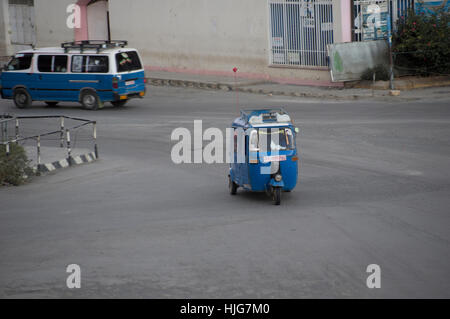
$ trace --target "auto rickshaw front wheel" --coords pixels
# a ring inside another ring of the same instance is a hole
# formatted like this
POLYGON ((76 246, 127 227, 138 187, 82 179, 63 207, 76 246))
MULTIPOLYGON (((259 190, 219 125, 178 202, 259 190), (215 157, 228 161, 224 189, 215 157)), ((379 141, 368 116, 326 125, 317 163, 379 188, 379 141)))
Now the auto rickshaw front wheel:
POLYGON ((279 187, 275 187, 277 188, 273 188, 272 194, 273 200, 275 205, 280 205, 281 201, 281 188, 279 187))
POLYGON ((231 176, 228 176, 229 184, 229 190, 231 195, 236 195, 237 193, 238 186, 233 180, 232 182, 231 176))

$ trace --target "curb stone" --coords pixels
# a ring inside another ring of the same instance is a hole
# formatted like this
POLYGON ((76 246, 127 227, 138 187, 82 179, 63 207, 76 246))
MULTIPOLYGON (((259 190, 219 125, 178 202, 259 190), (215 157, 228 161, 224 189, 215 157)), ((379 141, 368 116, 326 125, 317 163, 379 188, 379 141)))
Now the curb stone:
MULTIPOLYGON (((409 90, 425 88, 433 87, 437 87, 450 86, 450 76, 438 76, 434 77, 399 78, 394 79, 394 85, 396 90, 409 90)), ((389 90, 390 86, 388 81, 370 81, 365 80, 363 81, 355 81, 347 82, 345 85, 346 88, 357 88, 379 90, 389 90)))
POLYGON ((67 168, 74 165, 79 165, 92 162, 98 159, 94 152, 83 154, 84 155, 75 156, 65 159, 57 161, 50 163, 37 165, 33 167, 33 172, 46 173, 52 172, 59 169, 67 168))
MULTIPOLYGON (((250 88, 242 86, 236 86, 224 83, 217 83, 186 80, 173 80, 149 77, 146 82, 150 85, 159 86, 166 86, 190 88, 194 88, 207 90, 211 90, 234 91, 247 93, 260 94, 272 96, 274 95, 285 96, 311 98, 325 98, 337 100, 356 100, 362 98, 370 98, 375 96, 370 94, 356 95, 349 93, 348 95, 342 96, 324 92, 319 93, 305 92, 280 91, 260 88, 250 88)), ((361 87, 357 87, 358 83, 352 83, 350 82, 346 88, 363 88, 361 87)), ((373 92, 372 86, 363 89, 371 90, 373 92)), ((441 87, 446 85, 441 82, 441 87)), ((382 98, 384 96, 378 96, 378 98, 382 98)), ((400 97, 396 96, 394 97, 398 99, 400 97)), ((344 91, 344 88, 340 89, 344 91)), ((449 81, 448 85, 450 85, 449 81)))
MULTIPOLYGON (((222 83, 200 82, 185 80, 172 80, 156 78, 147 78, 147 82, 151 85, 158 86, 184 87, 201 89, 212 90, 234 91, 248 93, 268 95, 290 96, 295 97, 328 98, 341 99, 346 99, 343 97, 327 94, 311 94, 303 92, 296 92, 274 91, 265 89, 257 88, 248 88, 241 86, 236 87, 232 85, 222 83)), ((350 98, 360 98, 357 96, 350 96, 350 98)))

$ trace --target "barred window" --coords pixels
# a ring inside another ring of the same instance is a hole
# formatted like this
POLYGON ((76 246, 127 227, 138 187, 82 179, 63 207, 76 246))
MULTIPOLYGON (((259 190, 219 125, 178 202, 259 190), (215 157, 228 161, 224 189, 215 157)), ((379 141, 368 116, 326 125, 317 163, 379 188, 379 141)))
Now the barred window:
POLYGON ((270 65, 276 65, 310 67, 328 67, 329 64, 327 50, 327 45, 333 42, 333 10, 332 0, 269 0, 270 12, 270 65))

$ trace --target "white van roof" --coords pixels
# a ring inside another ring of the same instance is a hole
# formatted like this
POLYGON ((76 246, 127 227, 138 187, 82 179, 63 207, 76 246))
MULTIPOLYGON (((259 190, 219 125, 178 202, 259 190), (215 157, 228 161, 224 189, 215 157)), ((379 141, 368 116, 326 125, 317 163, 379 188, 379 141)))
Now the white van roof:
POLYGON ((98 51, 95 49, 85 49, 81 51, 80 49, 64 49, 60 47, 46 47, 44 48, 38 48, 22 50, 16 53, 19 54, 33 53, 36 54, 42 53, 61 54, 101 54, 118 53, 130 51, 138 51, 133 48, 114 48, 102 49, 98 51))

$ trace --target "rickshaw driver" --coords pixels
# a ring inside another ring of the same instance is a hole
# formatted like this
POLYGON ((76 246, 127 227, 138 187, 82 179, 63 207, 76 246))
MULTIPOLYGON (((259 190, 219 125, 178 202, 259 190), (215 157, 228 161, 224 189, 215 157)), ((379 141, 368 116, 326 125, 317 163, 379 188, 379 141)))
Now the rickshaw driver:
POLYGON ((264 150, 264 147, 262 147, 263 136, 265 135, 267 137, 267 141, 265 141, 264 145, 268 145, 270 140, 270 149, 266 150, 271 152, 283 150, 293 149, 293 137, 292 132, 289 128, 273 129, 275 128, 270 129, 266 128, 259 128, 258 131, 258 135, 255 136, 259 138, 260 143, 259 144, 259 149, 264 150))

